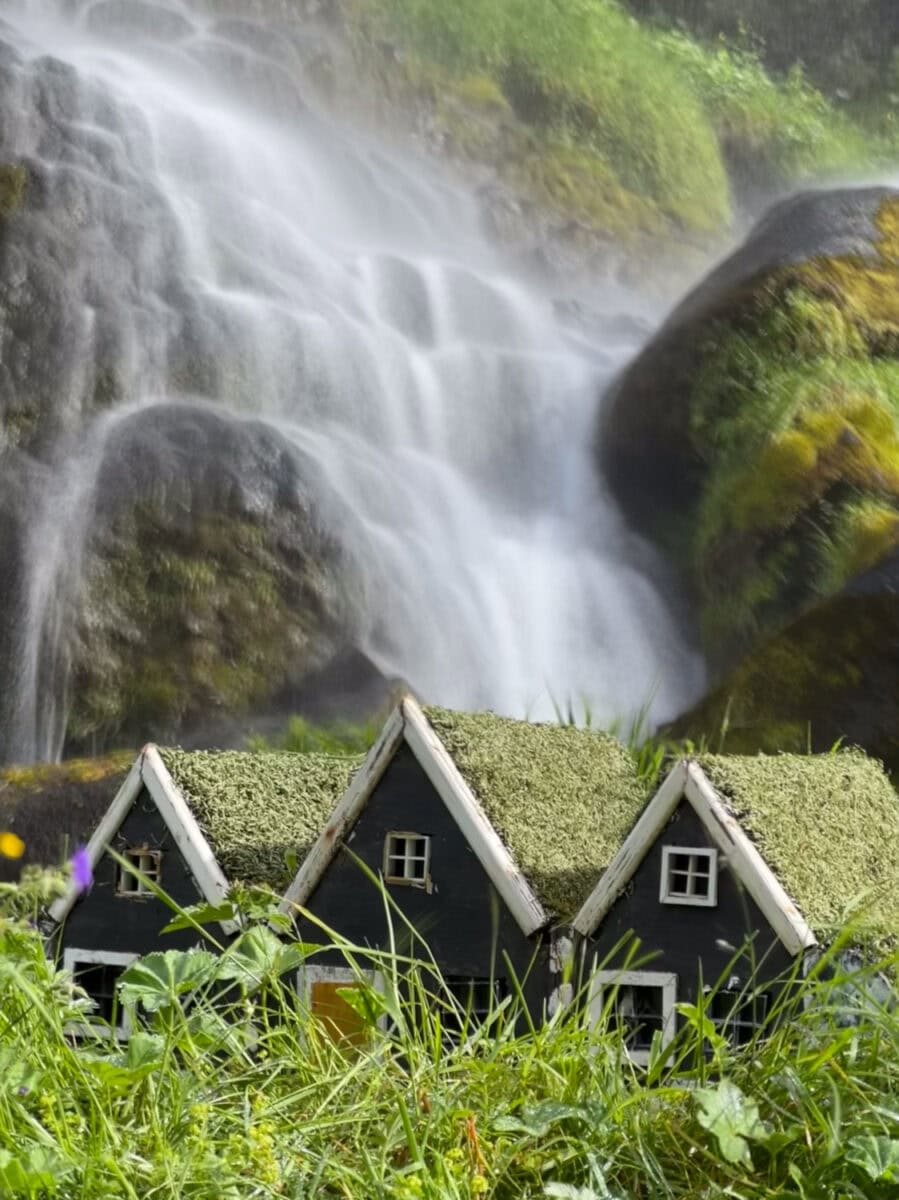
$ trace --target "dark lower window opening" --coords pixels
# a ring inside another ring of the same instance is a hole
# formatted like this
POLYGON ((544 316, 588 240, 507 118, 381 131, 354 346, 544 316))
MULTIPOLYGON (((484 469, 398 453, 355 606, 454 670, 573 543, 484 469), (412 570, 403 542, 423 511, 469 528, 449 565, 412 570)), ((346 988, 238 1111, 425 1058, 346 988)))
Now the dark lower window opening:
POLYGON ((73 975, 75 981, 94 1002, 96 1008, 88 1015, 91 1020, 99 1019, 111 1025, 115 1023, 114 1019, 120 1017, 120 1008, 117 1001, 116 988, 117 981, 127 968, 125 965, 100 963, 76 963, 73 975))
POLYGON ((664 1032, 665 1022, 663 987, 647 985, 619 985, 615 991, 608 1018, 608 1029, 622 1031, 628 1049, 632 1051, 650 1050, 655 1032, 664 1032))
POLYGON ((770 1006, 770 996, 766 993, 749 994, 735 990, 721 989, 710 996, 707 1013, 720 1034, 736 1047, 749 1045, 765 1027, 770 1006))
POLYGON ((461 1033, 464 1028, 471 1029, 481 1026, 508 995, 508 985, 505 979, 499 978, 454 976, 450 975, 443 978, 444 990, 450 1001, 441 1011, 441 1020, 445 1029, 454 1033, 461 1033))

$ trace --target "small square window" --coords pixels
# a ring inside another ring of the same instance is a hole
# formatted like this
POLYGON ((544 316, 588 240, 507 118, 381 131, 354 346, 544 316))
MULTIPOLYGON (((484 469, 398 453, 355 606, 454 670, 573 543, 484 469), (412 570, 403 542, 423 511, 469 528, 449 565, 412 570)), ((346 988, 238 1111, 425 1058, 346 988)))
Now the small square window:
POLYGON ((430 837, 414 832, 390 832, 385 839, 384 860, 384 877, 387 882, 427 887, 429 879, 430 851, 430 837))
POLYGON ((664 903, 714 907, 717 902, 717 850, 706 848, 690 848, 674 846, 664 846, 662 853, 662 863, 660 893, 660 901, 664 903))
POLYGON ((151 849, 146 845, 138 847, 131 847, 124 851, 123 855, 128 865, 119 865, 117 875, 117 894, 130 897, 147 896, 154 895, 147 881, 152 881, 158 885, 161 883, 161 868, 162 852, 151 849), (141 878, 134 872, 139 872, 146 878, 141 878))
POLYGON ((770 998, 767 993, 749 993, 721 988, 711 995, 708 1006, 708 1014, 720 1034, 737 1047, 750 1044, 764 1027, 768 1016, 770 998))

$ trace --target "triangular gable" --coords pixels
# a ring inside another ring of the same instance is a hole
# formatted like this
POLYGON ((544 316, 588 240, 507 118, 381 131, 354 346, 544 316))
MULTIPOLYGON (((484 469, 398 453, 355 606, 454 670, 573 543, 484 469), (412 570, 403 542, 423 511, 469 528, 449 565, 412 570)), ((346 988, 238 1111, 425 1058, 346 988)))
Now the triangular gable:
MULTIPOLYGON (((156 806, 193 876, 204 899, 211 905, 219 905, 228 893, 229 885, 206 838, 164 764, 155 746, 149 744, 142 751, 89 841, 86 849, 92 872, 112 842, 144 787, 156 806)), ((80 895, 79 887, 72 881, 63 896, 56 900, 49 910, 51 918, 58 923, 65 920, 80 895)), ((221 929, 230 935, 238 928, 233 920, 220 921, 221 929)))
POLYGON ((527 937, 549 924, 549 917, 448 752, 415 700, 407 696, 401 701, 388 720, 377 741, 336 807, 332 816, 304 861, 286 894, 281 909, 288 914, 294 906, 305 906, 345 838, 363 810, 400 746, 407 745, 456 822, 467 842, 487 873, 494 887, 527 937))
POLYGON ((682 799, 686 799, 702 822, 712 841, 726 858, 729 867, 755 902, 788 952, 794 956, 817 944, 816 938, 794 903, 733 814, 729 810, 698 764, 684 759, 674 767, 648 805, 575 919, 573 928, 583 936, 591 936, 607 914, 669 821, 682 799))

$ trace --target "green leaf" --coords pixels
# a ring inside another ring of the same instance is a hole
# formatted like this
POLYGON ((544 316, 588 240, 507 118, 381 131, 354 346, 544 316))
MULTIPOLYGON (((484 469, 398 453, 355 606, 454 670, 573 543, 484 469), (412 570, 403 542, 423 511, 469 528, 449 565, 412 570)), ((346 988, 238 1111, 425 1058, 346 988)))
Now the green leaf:
POLYGON ((337 989, 337 994, 363 1021, 367 1027, 374 1028, 382 1017, 390 1011, 386 998, 379 992, 364 983, 357 985, 351 985, 337 989))
POLYGON ((723 1080, 714 1088, 697 1089, 694 1095, 698 1109, 697 1116, 700 1124, 715 1136, 722 1156, 728 1163, 751 1165, 751 1157, 748 1140, 765 1141, 770 1131, 761 1120, 756 1102, 746 1097, 739 1087, 728 1080, 723 1080))
POLYGON ((286 945, 268 926, 260 925, 249 929, 236 940, 222 958, 217 971, 217 978, 225 980, 234 980, 251 989, 260 986, 263 982, 278 978, 298 968, 304 957, 301 949, 295 945, 286 945))
POLYGON ((583 1120, 590 1117, 582 1107, 550 1100, 546 1100, 534 1106, 523 1108, 519 1114, 498 1118, 493 1123, 494 1129, 499 1132, 525 1133, 534 1137, 544 1137, 553 1127, 574 1118, 583 1120))
POLYGON ((81 1057, 86 1070, 113 1092, 122 1093, 129 1091, 139 1080, 161 1068, 164 1056, 164 1038, 144 1031, 138 1031, 132 1035, 123 1052, 112 1056, 91 1055, 85 1050, 81 1057))
POLYGON ((39 1145, 30 1149, 26 1155, 17 1157, 5 1150, 0 1150, 0 1196, 34 1196, 39 1192, 52 1193, 56 1191, 59 1181, 72 1170, 71 1165, 55 1153, 39 1145))
POLYGON ((206 950, 174 951, 151 953, 129 966, 122 976, 119 985, 122 1002, 127 1005, 140 1003, 147 1012, 156 1012, 163 1008, 175 1005, 180 997, 206 984, 214 977, 218 963, 217 957, 206 950))
POLYGON ((29 1065, 14 1048, 8 1048, 0 1054, 0 1092, 18 1097, 22 1097, 37 1090, 44 1076, 44 1072, 36 1070, 29 1065))
POLYGON ((185 909, 162 929, 162 933, 175 932, 207 925, 222 921, 233 920, 237 914, 236 904, 229 900, 216 905, 206 903, 193 905, 185 909))
POLYGON ((849 1162, 862 1168, 874 1182, 899 1183, 899 1140, 883 1136, 867 1135, 850 1139, 847 1149, 846 1157, 849 1162))

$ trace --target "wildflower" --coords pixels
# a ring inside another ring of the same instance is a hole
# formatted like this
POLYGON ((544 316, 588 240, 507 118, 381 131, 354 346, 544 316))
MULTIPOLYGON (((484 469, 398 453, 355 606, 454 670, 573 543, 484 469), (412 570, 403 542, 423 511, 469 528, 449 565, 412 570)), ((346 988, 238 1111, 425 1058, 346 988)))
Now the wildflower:
POLYGON ((75 851, 70 860, 73 880, 80 892, 88 891, 93 883, 93 872, 88 853, 86 847, 82 846, 75 851))
POLYGON ((11 832, 0 833, 0 856, 15 859, 21 858, 25 850, 25 843, 15 834, 11 832))

